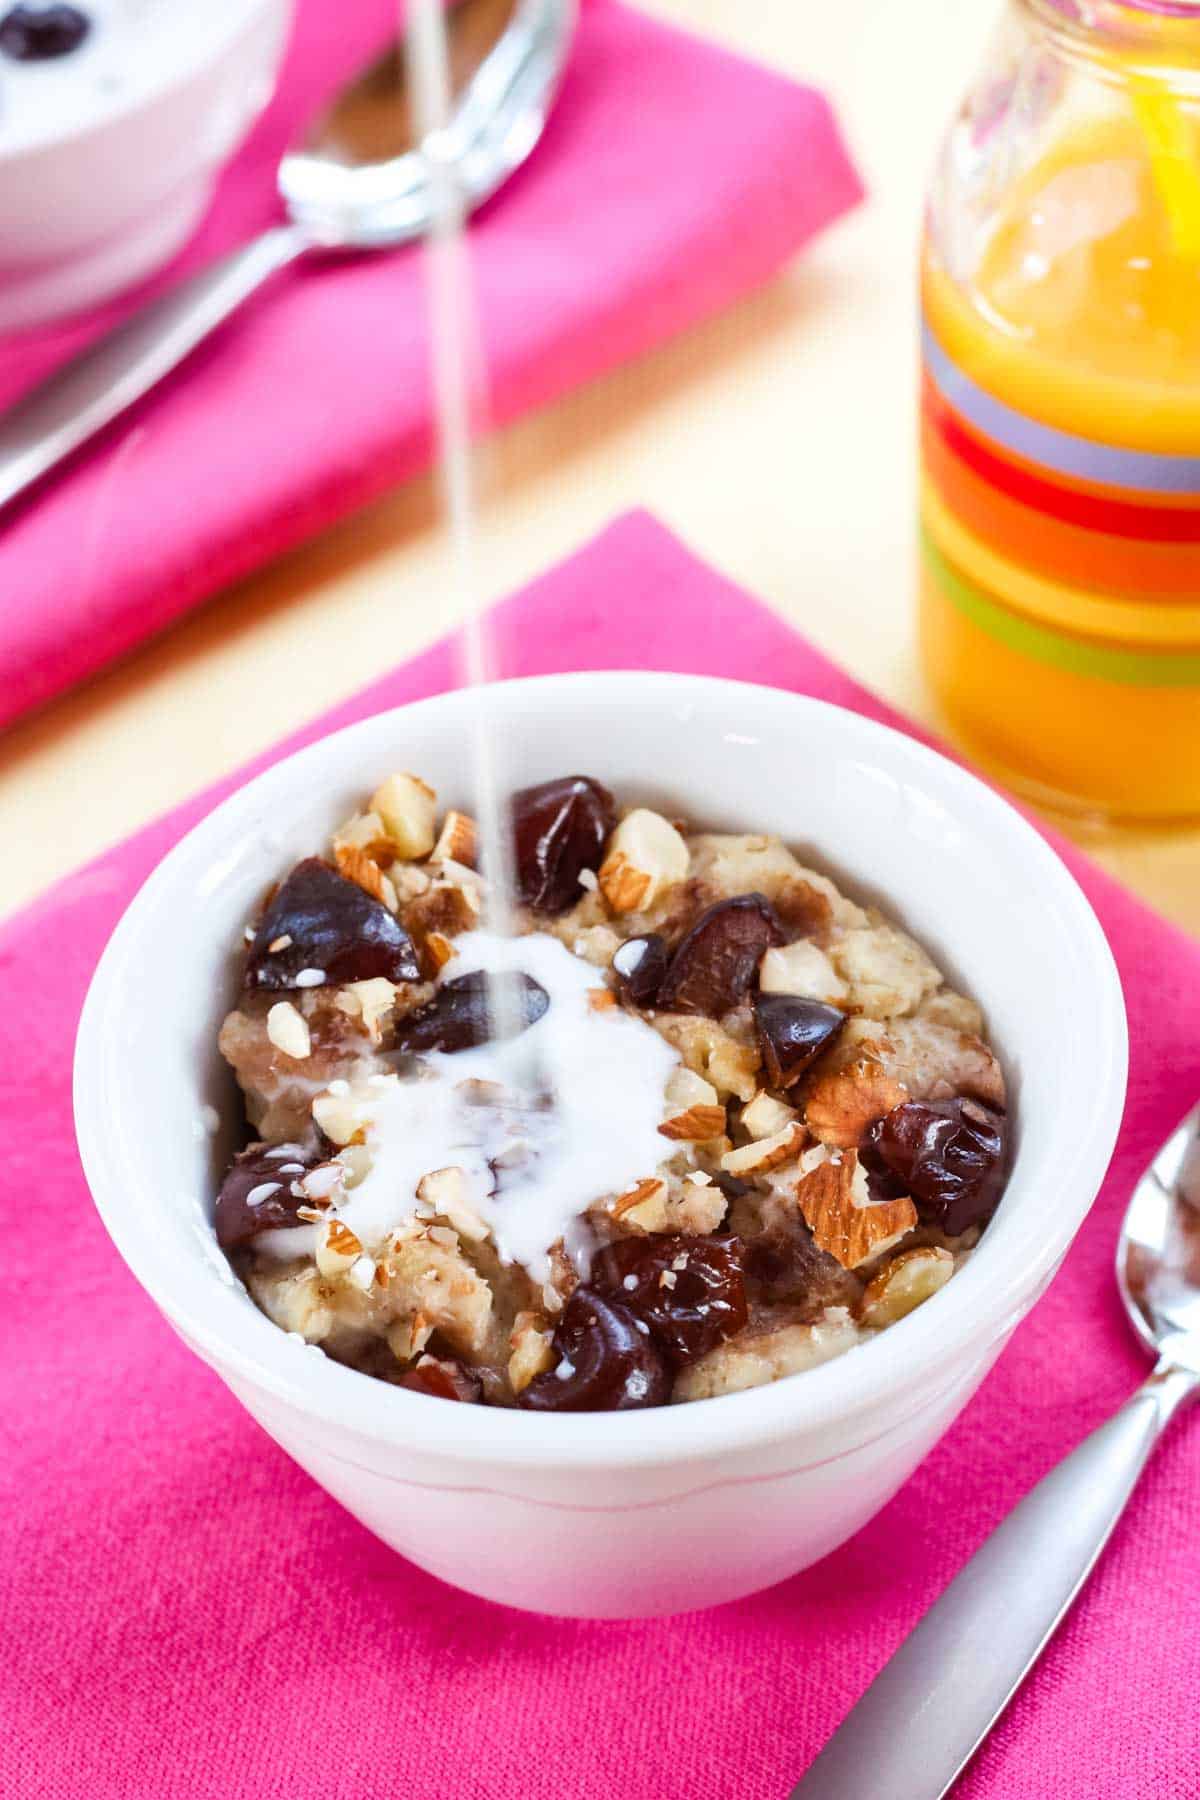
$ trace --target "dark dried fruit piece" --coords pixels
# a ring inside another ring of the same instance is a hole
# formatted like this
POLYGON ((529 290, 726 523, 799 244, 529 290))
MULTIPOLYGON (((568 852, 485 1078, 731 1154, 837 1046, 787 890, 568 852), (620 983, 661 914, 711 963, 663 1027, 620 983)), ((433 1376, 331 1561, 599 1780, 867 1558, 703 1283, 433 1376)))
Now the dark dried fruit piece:
POLYGON ((770 1085, 786 1089, 798 1080, 822 1052, 834 1042, 845 1026, 847 1016, 836 1008, 814 1000, 790 995, 757 993, 754 997, 753 1007, 759 1042, 770 1085))
POLYGON ((602 1411, 641 1408, 663 1404, 668 1400, 673 1382, 668 1360, 645 1326, 627 1306, 605 1297, 590 1287, 576 1287, 556 1328, 552 1346, 558 1360, 555 1367, 535 1377, 519 1395, 519 1405, 529 1410, 602 1411))
POLYGON ((668 968, 670 956, 665 939, 657 933, 626 939, 613 955, 611 966, 618 979, 622 996, 635 1005, 646 1006, 654 1003, 668 968))
POLYGON ((974 1099, 958 1097, 940 1101, 907 1101, 870 1126, 861 1153, 868 1170, 887 1184, 891 1193, 903 1193, 911 1197, 923 1222, 954 1236, 985 1222, 996 1208, 1003 1187, 1006 1155, 1006 1123, 1003 1117, 974 1099))
POLYGON ((292 1186, 320 1160, 305 1154, 295 1145, 271 1146, 256 1143, 237 1155, 224 1178, 216 1203, 214 1224, 219 1245, 227 1249, 246 1243, 265 1230, 297 1225, 297 1209, 306 1203, 304 1197, 293 1193, 292 1186))
POLYGON ((11 7, 0 19, 0 51, 17 61, 36 61, 52 59, 71 53, 81 44, 91 29, 91 20, 81 9, 71 4, 23 5, 11 7))
POLYGON ((661 1009, 719 1017, 737 1005, 754 984, 760 959, 768 948, 784 943, 785 934, 771 903, 761 893, 752 893, 717 902, 704 912, 678 945, 656 1001, 661 1009))
POLYGON ((517 888, 521 898, 535 910, 552 914, 562 913, 575 903, 582 890, 579 879, 581 872, 599 868, 606 840, 617 822, 613 796, 599 782, 578 775, 550 781, 518 792, 511 801, 517 888))
POLYGON ((544 1015, 549 1005, 549 995, 537 981, 523 972, 490 978, 481 970, 444 982, 431 1003, 400 1021, 394 1038, 397 1050, 410 1053, 442 1052, 453 1053, 477 1047, 497 1035, 512 1036, 528 1028, 544 1015))
POLYGON ((395 1385, 438 1398, 464 1403, 477 1404, 482 1401, 482 1383, 476 1374, 454 1359, 441 1359, 428 1355, 424 1355, 396 1381, 395 1385))
POLYGON ((593 1261, 589 1284, 625 1306, 648 1325, 654 1338, 676 1366, 686 1365, 707 1353, 747 1324, 747 1305, 743 1272, 743 1245, 738 1237, 696 1237, 677 1233, 620 1240, 601 1251, 593 1261))
POLYGON ((381 976, 398 983, 421 980, 412 939, 386 907, 318 857, 301 860, 271 898, 249 950, 245 974, 246 987, 275 991, 296 988, 298 978, 308 970, 321 973, 324 983, 333 986, 381 976))

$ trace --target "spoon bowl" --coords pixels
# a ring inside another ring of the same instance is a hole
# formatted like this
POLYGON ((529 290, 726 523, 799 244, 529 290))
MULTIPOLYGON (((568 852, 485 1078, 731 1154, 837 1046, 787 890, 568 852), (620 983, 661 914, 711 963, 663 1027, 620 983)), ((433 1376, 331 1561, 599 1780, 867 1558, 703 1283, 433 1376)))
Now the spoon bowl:
POLYGON ((1133 1327, 1148 1350, 1200 1375, 1200 1208, 1197 1204, 1195 1173, 1200 1132, 1200 1110, 1198 1106, 1170 1137, 1139 1180, 1127 1210, 1118 1247, 1116 1268, 1118 1285, 1133 1327))
POLYGON ((535 149, 558 91, 575 25, 578 0, 461 0, 445 14, 453 97, 449 125, 439 136, 437 181, 419 144, 400 49, 395 45, 347 86, 299 145, 282 159, 278 181, 288 219, 143 308, 69 362, 0 417, 0 508, 16 498, 151 390, 257 290, 283 268, 311 253, 380 251, 423 237, 435 220, 448 177, 466 214, 489 198, 535 149))

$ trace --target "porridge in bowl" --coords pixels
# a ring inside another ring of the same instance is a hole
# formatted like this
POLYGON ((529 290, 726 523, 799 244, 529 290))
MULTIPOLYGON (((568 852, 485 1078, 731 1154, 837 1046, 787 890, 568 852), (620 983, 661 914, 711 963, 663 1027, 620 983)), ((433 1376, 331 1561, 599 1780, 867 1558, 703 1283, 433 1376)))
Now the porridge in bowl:
POLYGON ((241 997, 222 1025, 219 1044, 242 1089, 252 1142, 233 1159, 216 1200, 216 1235, 257 1304, 276 1324, 369 1376, 451 1400, 543 1410, 615 1410, 722 1395, 794 1374, 848 1350, 931 1298, 970 1253, 1002 1195, 1006 1163, 1005 1083, 975 1002, 949 988, 922 946, 873 908, 862 906, 772 836, 708 833, 643 807, 624 809, 598 781, 573 775, 520 792, 511 806, 516 913, 511 934, 498 928, 477 863, 475 824, 408 773, 385 781, 326 848, 288 871, 247 930, 241 997))

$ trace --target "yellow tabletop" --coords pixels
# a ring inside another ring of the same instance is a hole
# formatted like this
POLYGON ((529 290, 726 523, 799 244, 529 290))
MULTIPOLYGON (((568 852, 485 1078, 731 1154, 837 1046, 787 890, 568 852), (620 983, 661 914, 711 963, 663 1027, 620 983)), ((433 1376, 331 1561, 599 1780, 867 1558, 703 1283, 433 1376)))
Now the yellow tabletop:
MULTIPOLYGON (((936 141, 994 21, 995 0, 854 0, 853 6, 739 5, 737 0, 644 0, 656 12, 826 87, 836 99, 873 199, 765 291, 652 355, 498 435, 489 454, 481 565, 496 596, 522 583, 630 506, 648 505, 698 552, 747 586, 875 689, 920 720, 933 721, 913 649, 915 433, 915 256, 922 194, 936 141)), ((233 589, 122 665, 0 737, 0 912, 9 911, 76 865, 438 636, 454 616, 432 483, 415 482, 233 589)), ((1099 833, 1089 843, 1098 860, 1165 912, 1200 934, 1200 831, 1099 833)))

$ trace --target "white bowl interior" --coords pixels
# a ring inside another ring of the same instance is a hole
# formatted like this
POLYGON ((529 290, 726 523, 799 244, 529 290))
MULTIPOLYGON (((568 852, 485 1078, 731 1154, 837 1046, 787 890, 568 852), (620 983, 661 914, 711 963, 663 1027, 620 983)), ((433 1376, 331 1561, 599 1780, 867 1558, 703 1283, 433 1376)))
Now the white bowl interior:
MULTIPOLYGON (((574 770, 599 776, 625 801, 646 800, 709 827, 774 832, 859 894, 873 896, 927 945, 950 977, 982 1002, 1012 1089, 1017 1147, 1008 1193, 977 1254, 940 1296, 880 1339, 831 1364, 763 1390, 657 1413, 575 1418, 487 1412, 473 1420, 467 1456, 668 1459, 710 1442, 714 1432, 773 1432, 909 1392, 952 1378, 955 1344, 986 1329, 996 1338, 1020 1316, 1055 1269, 1102 1179, 1122 1111, 1125 1071, 1124 1011, 1114 965, 1094 916, 1063 864, 1011 807, 941 756, 851 713, 773 690, 687 677, 607 674, 554 677, 491 689, 506 789, 574 770)), ((408 767, 436 786, 442 802, 471 807, 471 696, 455 693, 370 719, 305 750, 241 789, 167 856, 123 918, 98 971, 80 1029, 76 1112, 87 1176, 119 1250, 160 1305, 210 1361, 368 1434, 462 1437, 457 1410, 370 1381, 294 1344, 259 1314, 232 1276, 211 1232, 212 1194, 233 1132, 235 1094, 214 1046, 218 1025, 236 993, 237 944, 265 889, 298 856, 318 850, 381 776, 408 767), (206 1106, 226 1122, 215 1138, 204 1122, 206 1106)))

